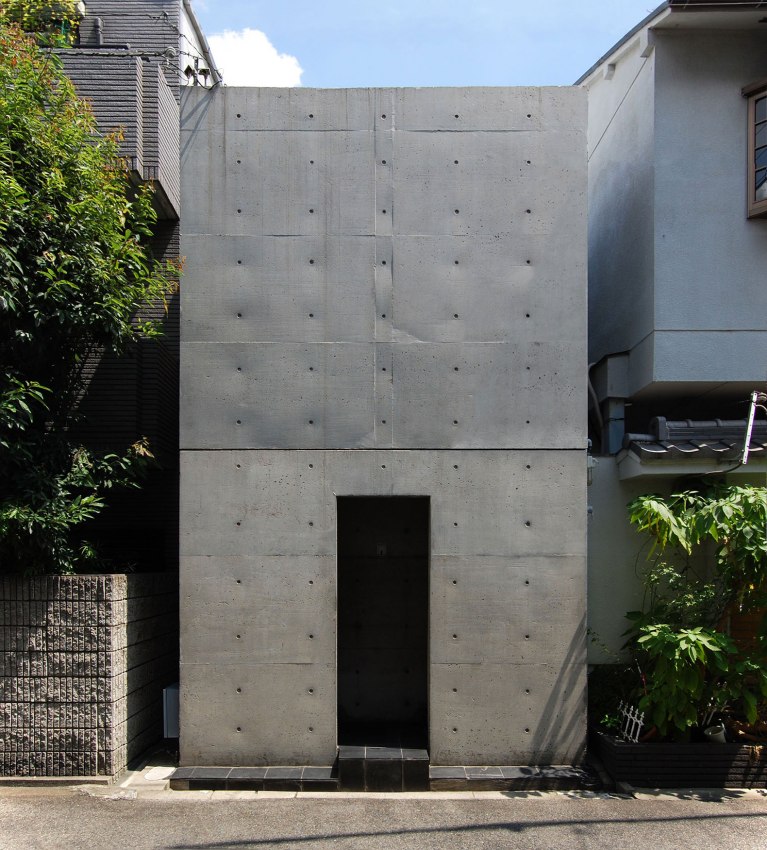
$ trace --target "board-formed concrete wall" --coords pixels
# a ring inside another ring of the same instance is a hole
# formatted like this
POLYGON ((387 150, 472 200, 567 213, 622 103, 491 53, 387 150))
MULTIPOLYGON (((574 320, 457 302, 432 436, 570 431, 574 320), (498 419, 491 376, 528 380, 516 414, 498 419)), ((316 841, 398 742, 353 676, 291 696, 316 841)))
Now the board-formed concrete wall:
POLYGON ((336 497, 341 496, 427 496, 431 497, 429 747, 433 764, 501 764, 573 760, 582 752, 585 736, 585 376, 586 372, 585 93, 576 89, 421 89, 340 90, 229 89, 185 91, 182 108, 182 253, 187 257, 182 302, 181 757, 184 764, 330 764, 336 754, 336 497))

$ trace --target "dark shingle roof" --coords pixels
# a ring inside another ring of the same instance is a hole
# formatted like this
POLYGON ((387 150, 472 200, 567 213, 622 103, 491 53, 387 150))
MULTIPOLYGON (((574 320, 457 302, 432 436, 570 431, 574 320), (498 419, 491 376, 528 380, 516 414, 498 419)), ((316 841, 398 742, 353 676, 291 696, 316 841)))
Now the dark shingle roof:
MULTIPOLYGON (((686 458, 736 460, 742 455, 747 424, 747 420, 668 420, 664 417, 658 417, 650 421, 650 434, 627 433, 624 437, 623 447, 634 454, 642 461, 665 460, 682 460, 686 458)), ((767 457, 767 421, 754 421, 750 443, 750 454, 757 457, 767 457)))

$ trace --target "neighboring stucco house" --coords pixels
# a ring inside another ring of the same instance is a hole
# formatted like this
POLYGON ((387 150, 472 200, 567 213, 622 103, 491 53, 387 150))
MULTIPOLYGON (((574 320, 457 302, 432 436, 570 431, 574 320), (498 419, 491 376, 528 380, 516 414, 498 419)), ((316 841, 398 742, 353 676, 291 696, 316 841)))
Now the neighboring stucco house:
MULTIPOLYGON (((757 2, 685 2, 673 0, 654 11, 579 80, 589 93, 589 352, 592 399, 590 422, 597 462, 588 496, 592 510, 589 538, 589 624, 612 649, 620 648, 625 623, 620 614, 637 606, 635 563, 641 540, 627 526, 625 506, 637 494, 685 486, 683 476, 713 472, 763 484, 765 430, 759 423, 748 466, 739 466, 751 390, 762 389, 767 378, 767 219, 762 217, 767 209, 767 5, 757 2)), ((604 660, 596 643, 590 661, 604 660)))

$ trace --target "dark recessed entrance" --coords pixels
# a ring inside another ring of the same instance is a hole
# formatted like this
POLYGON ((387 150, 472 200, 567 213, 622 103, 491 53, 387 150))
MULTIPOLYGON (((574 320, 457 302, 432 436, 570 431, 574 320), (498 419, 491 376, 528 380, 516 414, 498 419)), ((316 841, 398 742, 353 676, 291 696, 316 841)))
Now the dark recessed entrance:
POLYGON ((428 741, 427 667, 428 647, 429 497, 338 497, 338 745, 427 748, 428 741))

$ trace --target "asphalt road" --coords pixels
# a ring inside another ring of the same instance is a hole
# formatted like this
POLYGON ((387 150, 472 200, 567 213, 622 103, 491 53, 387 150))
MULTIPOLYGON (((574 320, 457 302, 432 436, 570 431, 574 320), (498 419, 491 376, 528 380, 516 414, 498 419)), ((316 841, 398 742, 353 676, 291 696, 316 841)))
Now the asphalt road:
POLYGON ((725 848, 729 850, 765 850, 767 846, 767 797, 731 798, 712 803, 694 799, 614 799, 573 797, 551 794, 526 798, 461 800, 323 799, 274 799, 249 801, 215 800, 204 801, 95 798, 67 791, 51 791, 0 788, 0 847, 7 850, 130 848, 134 850, 216 850, 315 848, 342 850, 364 850, 368 848, 466 850, 485 848, 576 849, 639 850, 725 848))

